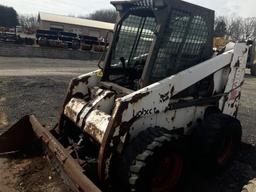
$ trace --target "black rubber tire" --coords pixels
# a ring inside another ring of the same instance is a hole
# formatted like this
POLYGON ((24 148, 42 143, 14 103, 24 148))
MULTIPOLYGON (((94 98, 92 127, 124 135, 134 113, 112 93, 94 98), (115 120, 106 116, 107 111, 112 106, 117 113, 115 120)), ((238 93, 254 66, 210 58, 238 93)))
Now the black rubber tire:
MULTIPOLYGON (((176 167, 172 165, 175 174, 177 170, 177 177, 173 178, 167 176, 167 178, 172 178, 173 186, 169 186, 169 181, 168 184, 164 183, 163 187, 170 187, 171 190, 164 190, 170 192, 175 190, 180 183, 180 181, 183 176, 183 169, 185 164, 182 149, 182 142, 180 138, 176 135, 172 135, 168 130, 158 127, 150 128, 142 132, 127 145, 122 156, 115 164, 115 169, 118 173, 115 177, 120 184, 119 189, 114 191, 141 192, 150 192, 154 191, 151 186, 153 186, 153 179, 157 174, 158 169, 161 167, 159 161, 166 159, 171 159, 172 155, 174 155, 175 162, 174 165, 176 165, 176 159, 178 164, 176 171, 176 167)), ((157 190, 160 192, 163 192, 163 190, 157 190)))
POLYGON ((205 118, 210 115, 212 114, 219 113, 220 115, 221 112, 219 108, 215 106, 210 106, 205 110, 204 117, 205 118))
POLYGON ((242 190, 242 192, 256 192, 256 179, 252 179, 254 180, 249 181, 248 185, 244 186, 242 190))
POLYGON ((256 76, 256 64, 253 64, 251 67, 251 74, 252 76, 256 76))
POLYGON ((240 146, 241 140, 242 131, 240 121, 228 115, 220 113, 214 113, 205 117, 198 129, 196 136, 194 140, 196 144, 196 149, 197 157, 200 163, 202 170, 206 171, 210 174, 214 172, 215 174, 225 169, 233 159, 240 146))

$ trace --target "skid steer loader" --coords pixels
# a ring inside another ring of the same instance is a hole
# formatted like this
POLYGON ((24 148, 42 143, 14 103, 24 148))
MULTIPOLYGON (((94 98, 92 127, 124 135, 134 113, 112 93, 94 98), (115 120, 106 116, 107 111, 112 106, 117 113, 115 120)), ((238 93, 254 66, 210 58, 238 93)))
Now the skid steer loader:
POLYGON ((186 168, 187 150, 191 145, 198 157, 198 161, 204 162, 208 168, 223 169, 228 163, 239 145, 241 137, 241 125, 236 118, 241 94, 241 87, 243 83, 248 51, 248 46, 244 43, 239 43, 231 50, 217 56, 213 56, 212 46, 213 42, 214 11, 202 7, 178 0, 126 0, 112 2, 119 14, 112 42, 107 54, 103 65, 99 65, 99 69, 90 73, 75 78, 70 83, 57 126, 50 130, 44 128, 33 115, 25 117, 0 136, 0 153, 8 153, 23 150, 39 141, 43 144, 49 158, 53 164, 60 172, 64 180, 76 191, 138 191, 143 192, 156 191, 160 192, 173 191, 177 188, 186 168))

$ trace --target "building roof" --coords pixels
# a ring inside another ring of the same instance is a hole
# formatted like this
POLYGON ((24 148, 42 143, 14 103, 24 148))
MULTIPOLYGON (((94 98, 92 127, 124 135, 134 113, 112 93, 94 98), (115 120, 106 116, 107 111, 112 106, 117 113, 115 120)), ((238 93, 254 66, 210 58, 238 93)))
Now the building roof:
POLYGON ((113 31, 114 29, 114 25, 116 25, 112 23, 102 22, 94 20, 84 19, 73 17, 65 16, 61 15, 53 14, 42 12, 41 13, 40 11, 38 20, 60 23, 82 26, 87 27, 101 29, 113 31))

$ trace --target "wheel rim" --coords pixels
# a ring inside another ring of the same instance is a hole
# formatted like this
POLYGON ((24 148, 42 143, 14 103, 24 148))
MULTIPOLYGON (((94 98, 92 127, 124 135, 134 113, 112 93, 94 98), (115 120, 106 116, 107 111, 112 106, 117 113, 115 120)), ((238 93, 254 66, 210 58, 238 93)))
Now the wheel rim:
POLYGON ((173 189, 175 188, 175 187, 178 183, 181 177, 183 169, 183 160, 181 156, 177 154, 173 154, 169 156, 164 158, 161 160, 159 165, 157 168, 155 173, 152 178, 152 192, 169 192, 173 189))
POLYGON ((229 137, 231 138, 226 137, 225 139, 224 137, 223 144, 220 146, 222 146, 222 150, 221 150, 217 159, 218 164, 222 166, 225 166, 227 162, 228 162, 231 157, 234 147, 235 146, 233 138, 229 137))

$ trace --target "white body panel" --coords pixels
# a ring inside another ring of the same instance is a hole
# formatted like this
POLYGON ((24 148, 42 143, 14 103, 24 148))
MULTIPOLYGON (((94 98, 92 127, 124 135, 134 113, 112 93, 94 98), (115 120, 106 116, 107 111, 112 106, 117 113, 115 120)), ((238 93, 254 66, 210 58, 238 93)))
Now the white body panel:
MULTIPOLYGON (((185 133, 189 132, 189 130, 197 124, 197 120, 203 119, 205 109, 210 105, 198 106, 195 105, 183 107, 179 107, 176 109, 175 105, 179 105, 179 103, 184 103, 184 98, 176 99, 172 99, 174 96, 210 75, 214 74, 214 91, 217 96, 222 90, 223 95, 219 106, 221 111, 232 116, 236 116, 235 112, 236 108, 231 106, 236 105, 237 107, 239 99, 237 97, 241 91, 239 86, 244 78, 244 69, 246 64, 247 52, 247 46, 244 44, 237 44, 234 50, 227 52, 181 72, 168 78, 133 93, 117 100, 121 104, 128 103, 128 107, 123 111, 121 123, 131 124, 131 128, 129 133, 132 137, 137 135, 137 133, 149 127, 159 126, 170 130, 183 128, 185 133), (222 100, 229 94, 228 100, 222 100), (231 95, 235 93, 236 100, 231 95), (239 67, 234 65, 239 62, 239 67), (235 89, 230 93, 228 92, 232 89, 235 89), (225 92, 223 93, 223 88, 225 88, 225 92)), ((119 136, 122 129, 122 125, 116 128, 114 137, 119 136)), ((188 102, 193 102, 193 99, 187 98, 188 102)))
MULTIPOLYGON (((203 119, 204 113, 207 107, 212 105, 210 101, 202 102, 210 98, 217 99, 219 109, 225 113, 236 117, 236 112, 239 101, 239 96, 241 91, 241 87, 244 77, 244 71, 246 63, 248 49, 245 44, 237 44, 234 49, 223 54, 215 57, 169 77, 161 81, 122 97, 118 98, 115 101, 112 99, 116 96, 114 92, 108 96, 103 94, 95 95, 95 98, 88 103, 82 103, 83 107, 72 107, 72 103, 67 102, 67 109, 70 108, 73 114, 76 114, 73 121, 80 127, 86 130, 87 118, 94 109, 96 109, 111 115, 111 120, 107 121, 109 125, 104 125, 104 129, 98 126, 98 130, 107 130, 107 126, 111 129, 114 129, 112 138, 118 137, 125 141, 125 137, 127 133, 132 137, 136 136, 141 131, 149 127, 163 127, 170 130, 183 129, 185 135, 189 133, 192 128, 197 125, 197 122, 203 119), (213 87, 212 96, 204 98, 181 97, 175 98, 176 95, 211 75, 213 75, 214 86, 213 87), (77 123, 78 115, 81 115, 77 123), (110 121, 115 122, 111 124, 110 121)), ((100 70, 81 76, 77 79, 78 83, 70 91, 74 95, 90 95, 90 92, 100 92, 103 88, 98 88, 100 80, 100 70)), ((66 115, 69 116, 68 114, 66 109, 66 115)))
MULTIPOLYGON (((233 50, 232 50, 201 63, 142 89, 132 92, 126 90, 115 84, 106 82, 101 82, 102 75, 100 70, 81 76, 71 82, 67 98, 64 105, 65 113, 79 127, 101 145, 99 153, 101 155, 100 164, 104 165, 111 161, 111 153, 106 153, 105 148, 110 152, 114 150, 121 153, 125 144, 130 141, 140 132, 150 127, 162 127, 172 131, 179 131, 185 135, 189 134, 198 123, 204 118, 205 110, 210 106, 214 106, 220 109, 224 113, 236 117, 241 91, 241 86, 244 80, 244 75, 248 51, 248 46, 242 43, 238 43, 233 50), (201 96, 199 93, 197 97, 180 96, 179 94, 209 77, 213 77, 212 84, 208 84, 212 88, 209 95, 201 96), (78 98, 84 97, 87 102, 73 105, 71 101, 73 97, 78 98), (102 95, 102 90, 110 91, 109 95, 102 95)), ((109 167, 105 166, 104 170, 106 177, 109 171, 109 167)))

